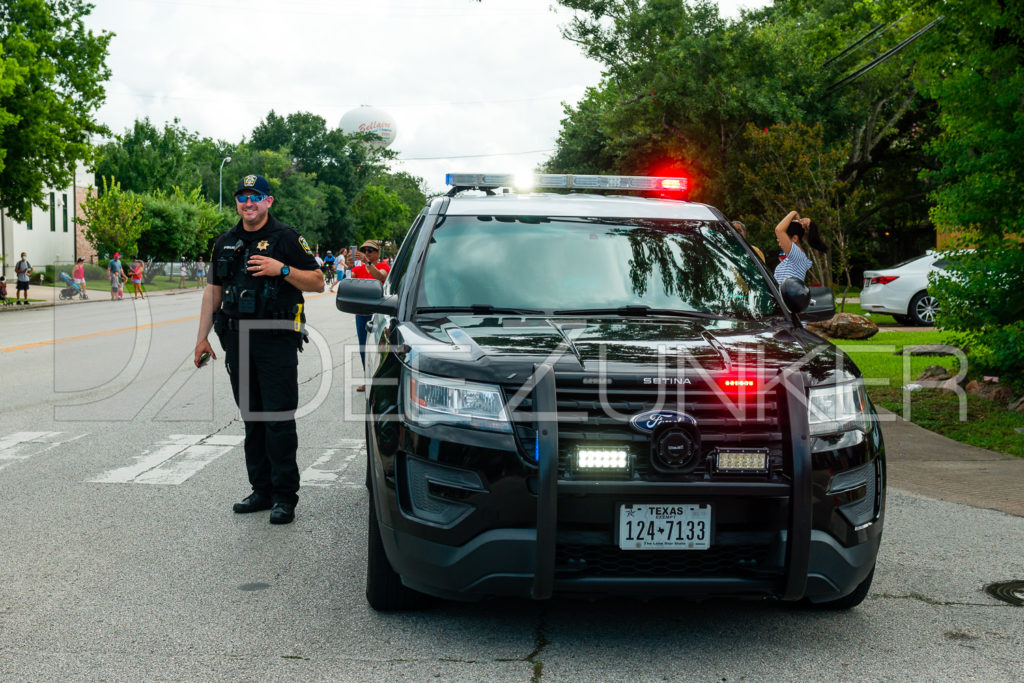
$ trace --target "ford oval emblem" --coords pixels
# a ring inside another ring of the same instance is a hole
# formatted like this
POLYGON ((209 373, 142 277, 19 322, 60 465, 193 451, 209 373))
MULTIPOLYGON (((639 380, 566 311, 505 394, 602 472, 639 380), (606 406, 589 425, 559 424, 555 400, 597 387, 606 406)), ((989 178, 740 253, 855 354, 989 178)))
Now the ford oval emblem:
POLYGON ((669 410, 650 410, 634 415, 630 420, 631 427, 637 431, 643 433, 651 433, 660 425, 668 423, 683 423, 692 425, 696 425, 696 419, 685 413, 669 410))

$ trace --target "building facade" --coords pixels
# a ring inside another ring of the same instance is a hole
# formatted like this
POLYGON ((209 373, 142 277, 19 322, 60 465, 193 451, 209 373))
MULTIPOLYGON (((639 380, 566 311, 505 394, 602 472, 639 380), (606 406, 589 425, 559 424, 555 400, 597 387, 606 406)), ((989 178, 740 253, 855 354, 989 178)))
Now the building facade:
POLYGON ((65 265, 74 263, 78 257, 84 257, 87 262, 94 263, 96 259, 95 251, 85 238, 78 224, 81 213, 81 204, 91 193, 95 194, 95 175, 80 163, 76 168, 74 184, 61 188, 45 188, 43 193, 44 207, 33 206, 31 220, 22 222, 15 221, 0 207, 0 245, 3 257, 2 272, 9 282, 13 280, 14 266, 23 251, 38 273, 42 271, 43 266, 53 264, 65 265))

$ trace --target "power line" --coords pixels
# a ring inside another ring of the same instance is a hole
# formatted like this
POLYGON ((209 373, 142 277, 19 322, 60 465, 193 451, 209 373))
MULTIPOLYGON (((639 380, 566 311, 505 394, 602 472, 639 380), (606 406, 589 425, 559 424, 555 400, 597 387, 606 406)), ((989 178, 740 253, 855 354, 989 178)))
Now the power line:
POLYGON ((899 52, 926 32, 935 26, 939 22, 944 19, 944 16, 940 16, 935 19, 903 41, 862 67, 829 86, 825 90, 826 94, 834 91, 873 69, 879 64, 885 61, 899 52))

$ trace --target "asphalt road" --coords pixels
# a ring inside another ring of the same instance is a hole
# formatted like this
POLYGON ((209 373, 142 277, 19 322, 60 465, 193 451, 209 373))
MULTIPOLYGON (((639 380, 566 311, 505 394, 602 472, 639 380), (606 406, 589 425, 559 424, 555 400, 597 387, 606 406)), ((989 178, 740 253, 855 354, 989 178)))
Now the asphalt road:
POLYGON ((383 615, 370 611, 363 597, 367 499, 360 422, 351 416, 359 377, 343 349, 354 342, 353 317, 336 312, 329 295, 309 300, 309 321, 325 344, 305 350, 300 361, 301 402, 310 406, 299 422, 299 463, 304 483, 294 525, 270 527, 266 514, 233 515, 229 505, 248 493, 240 444, 242 430, 221 362, 197 372, 190 364, 200 295, 191 293, 138 302, 101 302, 21 312, 0 317, 0 369, 4 390, 0 427, 0 680, 359 680, 622 680, 1022 680, 1024 671, 1024 609, 999 602, 981 590, 990 582, 1024 578, 1024 518, 890 491, 886 530, 872 593, 862 606, 846 613, 827 613, 766 603, 650 601, 497 601, 478 604, 443 604, 416 613, 383 615))

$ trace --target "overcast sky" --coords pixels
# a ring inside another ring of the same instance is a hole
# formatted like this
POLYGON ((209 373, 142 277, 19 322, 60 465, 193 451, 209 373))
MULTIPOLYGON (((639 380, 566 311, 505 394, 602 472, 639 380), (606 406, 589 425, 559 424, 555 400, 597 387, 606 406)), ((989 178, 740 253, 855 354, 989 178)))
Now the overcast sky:
MULTIPOLYGON (((114 32, 108 63, 113 73, 98 118, 118 134, 145 115, 158 126, 177 117, 185 127, 206 136, 238 143, 273 109, 281 115, 304 110, 320 115, 334 128, 345 111, 366 103, 388 112, 398 125, 393 147, 404 161, 395 166, 424 178, 432 190, 441 190, 445 171, 521 172, 530 170, 547 158, 557 137, 563 102, 576 103, 587 87, 599 83, 600 65, 583 57, 578 47, 562 38, 559 29, 570 16, 565 10, 553 11, 549 0, 311 0, 92 0, 96 6, 88 20, 90 28, 114 32)), ((767 5, 769 0, 720 0, 721 14, 737 18, 740 9, 767 5)), ((227 165, 225 179, 247 171, 227 165)))

